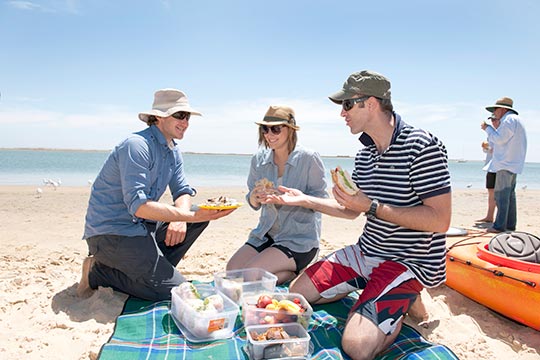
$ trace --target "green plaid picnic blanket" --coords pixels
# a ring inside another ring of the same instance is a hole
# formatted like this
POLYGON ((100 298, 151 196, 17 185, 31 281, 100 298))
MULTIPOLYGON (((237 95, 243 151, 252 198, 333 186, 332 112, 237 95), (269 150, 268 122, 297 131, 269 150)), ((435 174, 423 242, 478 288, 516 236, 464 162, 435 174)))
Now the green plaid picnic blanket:
MULTIPOLYGON (((150 302, 131 297, 126 302, 123 312, 118 318, 113 334, 107 343, 103 345, 99 355, 99 360, 148 359, 156 360, 161 359, 249 359, 244 349, 246 342, 245 331, 239 315, 236 322, 233 338, 204 343, 193 343, 186 341, 181 332, 176 326, 170 314, 170 301, 150 302)), ((310 359, 317 360, 350 359, 341 349, 341 337, 348 310, 356 301, 354 297, 348 297, 338 302, 313 307, 314 312, 308 328, 313 349, 310 359)), ((421 359, 436 360, 458 360, 455 354, 445 346, 428 342, 415 330, 411 327, 404 325, 394 344, 385 352, 379 356, 376 360, 417 360, 421 359)))

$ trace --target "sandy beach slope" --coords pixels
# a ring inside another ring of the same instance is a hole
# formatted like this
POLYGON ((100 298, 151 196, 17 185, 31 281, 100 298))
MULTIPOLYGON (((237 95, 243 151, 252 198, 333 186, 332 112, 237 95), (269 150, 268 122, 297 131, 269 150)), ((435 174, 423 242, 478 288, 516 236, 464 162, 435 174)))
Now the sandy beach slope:
MULTIPOLYGON (((38 195, 35 187, 0 186, 0 237, 2 244, 0 251, 0 359, 52 359, 61 354, 64 359, 95 359, 101 347, 112 334, 116 317, 120 312, 127 296, 101 287, 90 299, 82 300, 76 297, 75 290, 79 280, 81 264, 87 252, 86 243, 81 240, 85 210, 90 189, 86 187, 75 188, 61 187, 57 189, 43 188, 43 193, 38 195)), ((422 295, 432 319, 428 328, 418 328, 427 339, 447 345, 462 359, 540 359, 540 333, 505 318, 472 301, 443 285, 435 289, 424 290, 422 295)), ((245 240, 249 231, 257 222, 258 213, 245 206, 228 217, 212 223, 178 267, 188 279, 211 280, 213 272, 223 270, 228 258, 245 240)), ((472 228, 475 219, 484 217, 487 197, 484 190, 456 190, 453 195, 453 226, 472 228)), ((355 242, 363 225, 363 217, 354 221, 331 218, 324 216, 321 255, 355 242)), ((520 230, 540 235, 539 213, 540 191, 518 189, 518 226, 520 230)), ((245 188, 200 188, 195 204, 210 196, 225 195, 244 200, 245 188)), ((411 318, 408 323, 415 325, 411 318)))

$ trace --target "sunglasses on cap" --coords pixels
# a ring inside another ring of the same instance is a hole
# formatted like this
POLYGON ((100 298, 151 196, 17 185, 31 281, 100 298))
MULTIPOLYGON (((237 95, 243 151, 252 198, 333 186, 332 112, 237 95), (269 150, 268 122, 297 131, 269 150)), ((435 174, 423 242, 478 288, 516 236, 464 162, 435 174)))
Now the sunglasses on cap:
POLYGON ((188 112, 181 111, 179 112, 173 113, 173 114, 169 116, 171 116, 176 119, 180 120, 184 120, 189 121, 191 114, 192 113, 188 112))
POLYGON ((284 125, 277 125, 273 126, 261 125, 261 129, 263 133, 264 134, 268 134, 270 130, 273 134, 278 135, 280 134, 284 125))
POLYGON ((342 101, 342 106, 343 110, 348 111, 352 109, 356 103, 361 102, 363 102, 371 97, 372 96, 362 96, 364 97, 348 99, 342 101))

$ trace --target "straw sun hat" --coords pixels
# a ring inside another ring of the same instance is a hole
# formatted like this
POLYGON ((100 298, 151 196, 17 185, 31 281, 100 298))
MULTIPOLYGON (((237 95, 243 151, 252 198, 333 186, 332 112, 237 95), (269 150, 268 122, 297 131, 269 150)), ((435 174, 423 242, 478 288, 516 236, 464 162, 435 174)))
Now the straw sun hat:
POLYGON ((486 110, 490 112, 494 112, 496 108, 505 108, 510 110, 516 113, 517 116, 518 112, 514 109, 513 108, 513 101, 511 98, 507 97, 502 97, 496 101, 495 105, 488 106, 487 105, 486 110))
POLYGON ((191 113, 193 115, 197 115, 201 116, 202 114, 190 106, 187 97, 184 92, 174 89, 162 89, 155 92, 153 105, 151 110, 147 112, 141 112, 138 116, 140 120, 146 123, 148 120, 149 116, 154 116, 167 117, 177 112, 182 111, 191 113))

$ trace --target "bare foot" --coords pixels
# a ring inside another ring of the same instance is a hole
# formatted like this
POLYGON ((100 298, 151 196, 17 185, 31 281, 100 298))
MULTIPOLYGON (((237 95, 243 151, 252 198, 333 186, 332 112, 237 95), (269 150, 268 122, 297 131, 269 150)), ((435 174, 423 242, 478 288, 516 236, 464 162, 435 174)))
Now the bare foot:
POLYGON ((427 327, 429 323, 429 314, 424 304, 420 295, 419 295, 409 309, 408 314, 417 321, 419 326, 427 327))
POLYGON ((495 220, 488 218, 484 218, 482 219, 476 220, 477 223, 481 223, 483 222, 487 223, 491 223, 495 220))
POLYGON ((77 288, 76 292, 78 297, 87 298, 91 296, 94 290, 90 287, 89 280, 89 273, 95 263, 95 259, 92 257, 86 257, 83 262, 82 267, 82 275, 77 288))

